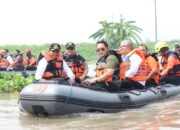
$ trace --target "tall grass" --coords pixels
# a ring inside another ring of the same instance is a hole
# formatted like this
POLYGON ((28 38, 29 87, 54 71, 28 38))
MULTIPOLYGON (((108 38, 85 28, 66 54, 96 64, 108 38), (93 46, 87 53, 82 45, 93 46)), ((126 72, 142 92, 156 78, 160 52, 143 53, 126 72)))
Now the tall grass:
MULTIPOLYGON (((48 51, 49 44, 45 44, 41 45, 6 45, 0 46, 0 50, 3 49, 8 49, 11 55, 12 54, 13 54, 16 49, 18 49, 22 52, 20 53, 24 53, 27 48, 32 50, 32 54, 36 56, 38 56, 40 52, 45 51, 43 50, 48 51)), ((89 62, 96 60, 99 57, 96 54, 96 48, 95 44, 89 43, 78 43, 80 44, 76 44, 76 48, 77 52, 81 55, 89 62)), ((65 46, 63 45, 61 45, 61 51, 65 51, 65 46)))
MULTIPOLYGON (((98 55, 96 53, 96 47, 95 43, 80 43, 76 44, 76 49, 78 53, 84 57, 87 61, 87 62, 92 63, 93 63, 98 60, 98 55)), ((46 52, 48 49, 49 44, 44 44, 42 45, 8 45, 0 46, 0 49, 5 49, 3 48, 9 49, 9 50, 11 54, 17 49, 21 50, 21 53, 24 53, 27 48, 31 49, 32 50, 32 54, 35 54, 33 55, 38 56, 40 52, 45 50, 46 52)), ((154 50, 155 43, 153 42, 142 42, 142 44, 146 44, 148 47, 150 52, 153 52, 154 50)), ((174 43, 177 41, 169 41, 167 42, 171 50, 174 48, 174 43)), ((65 49, 64 45, 62 45, 61 48, 62 51, 66 50, 65 49)), ((119 48, 115 48, 113 49, 117 49, 119 48)), ((137 45, 134 46, 137 47, 137 45)))

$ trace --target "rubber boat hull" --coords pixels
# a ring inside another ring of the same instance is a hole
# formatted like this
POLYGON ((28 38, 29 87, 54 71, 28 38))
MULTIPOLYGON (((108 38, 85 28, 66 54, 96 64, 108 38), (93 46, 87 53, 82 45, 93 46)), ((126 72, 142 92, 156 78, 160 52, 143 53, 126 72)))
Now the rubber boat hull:
POLYGON ((54 116, 74 113, 85 112, 102 112, 107 113, 118 112, 127 108, 139 107, 145 105, 150 102, 156 101, 170 97, 176 95, 180 93, 180 85, 178 86, 167 84, 159 86, 156 88, 150 88, 146 90, 132 90, 121 92, 113 93, 105 91, 95 90, 87 88, 73 86, 66 84, 58 84, 51 82, 53 83, 44 83, 32 84, 27 86, 21 91, 18 103, 21 111, 36 115, 50 115, 54 116))

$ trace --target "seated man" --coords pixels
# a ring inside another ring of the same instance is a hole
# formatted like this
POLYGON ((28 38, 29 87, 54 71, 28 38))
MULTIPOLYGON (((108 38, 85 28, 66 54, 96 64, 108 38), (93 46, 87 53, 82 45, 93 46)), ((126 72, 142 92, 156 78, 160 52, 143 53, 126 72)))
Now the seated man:
POLYGON ((114 55, 110 53, 110 50, 106 41, 98 41, 96 45, 96 51, 99 56, 99 59, 96 64, 96 77, 94 78, 83 81, 84 84, 90 85, 94 85, 100 87, 102 87, 110 91, 112 90, 113 91, 119 88, 114 87, 111 85, 110 85, 112 81, 119 79, 119 62, 118 58, 114 55))
MULTIPOLYGON (((5 58, 8 62, 10 66, 13 62, 13 59, 11 55, 9 54, 9 50, 7 49, 3 49, 3 54, 4 60, 5 58)), ((9 67, 8 65, 7 69, 9 67)))
POLYGON ((127 40, 123 40, 120 45, 119 53, 123 54, 122 55, 123 62, 120 65, 120 78, 122 81, 123 79, 121 88, 126 89, 133 89, 140 88, 138 89, 144 88, 146 79, 146 70, 145 59, 143 55, 139 50, 135 49, 133 49, 133 45, 132 45, 131 41, 127 40))
MULTIPOLYGON (((71 42, 70 42, 66 44, 65 47, 66 49, 64 53, 63 52, 64 59, 69 67, 69 69, 70 67, 73 73, 74 73, 75 77, 81 79, 79 80, 83 81, 87 75, 88 71, 88 66, 84 58, 76 52, 75 48, 75 44, 71 42)), ((66 75, 63 76, 66 77, 66 75)))
POLYGON ((52 43, 49 48, 49 51, 45 54, 44 55, 40 61, 39 61, 35 75, 35 80, 39 81, 39 80, 43 79, 48 80, 56 78, 62 78, 62 72, 65 72, 69 78, 69 82, 72 83, 76 82, 74 81, 75 77, 71 70, 67 65, 65 61, 63 60, 63 56, 61 52, 60 51, 60 45, 57 43, 52 43))
POLYGON ((170 52, 169 49, 168 45, 164 42, 160 42, 156 44, 155 47, 156 52, 157 52, 162 56, 161 63, 160 62, 162 69, 162 70, 160 74, 161 75, 160 82, 171 83, 177 85, 179 85, 180 83, 180 59, 177 53, 173 52, 170 52))
POLYGON ((3 56, 4 50, 0 50, 0 71, 5 71, 9 65, 9 63, 6 59, 5 60, 3 56))
POLYGON ((31 54, 31 50, 30 49, 26 49, 25 53, 26 53, 27 58, 25 59, 24 60, 24 65, 26 70, 36 70, 36 66, 37 68, 36 63, 37 61, 35 56, 31 54))
POLYGON ((6 69, 9 70, 16 70, 20 71, 24 70, 24 61, 23 56, 20 52, 20 50, 15 50, 14 52, 13 59, 13 63, 9 65, 10 66, 6 69))
POLYGON ((155 58, 148 53, 148 49, 146 45, 142 44, 137 48, 142 52, 142 53, 145 57, 145 61, 147 65, 147 75, 146 82, 145 86, 157 86, 159 82, 159 69, 160 71, 159 67, 159 64, 156 56, 155 58))
POLYGON ((179 56, 180 58, 180 44, 179 43, 175 43, 174 53, 175 51, 179 56))

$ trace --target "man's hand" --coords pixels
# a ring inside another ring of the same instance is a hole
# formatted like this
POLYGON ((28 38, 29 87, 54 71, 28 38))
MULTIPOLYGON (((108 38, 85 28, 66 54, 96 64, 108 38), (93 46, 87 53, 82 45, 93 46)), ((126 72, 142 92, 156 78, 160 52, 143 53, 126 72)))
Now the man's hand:
POLYGON ((96 83, 97 79, 96 78, 92 78, 94 79, 91 79, 83 81, 84 84, 90 85, 96 83))
POLYGON ((71 78, 68 80, 70 84, 75 83, 75 78, 73 78, 75 77, 71 78))

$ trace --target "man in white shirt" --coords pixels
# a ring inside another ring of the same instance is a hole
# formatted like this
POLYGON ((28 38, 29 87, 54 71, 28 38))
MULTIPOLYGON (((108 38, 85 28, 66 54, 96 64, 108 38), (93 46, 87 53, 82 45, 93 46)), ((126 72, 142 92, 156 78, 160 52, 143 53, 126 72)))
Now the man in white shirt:
POLYGON ((120 45, 119 53, 121 53, 123 61, 120 66, 120 79, 123 80, 122 85, 123 89, 124 87, 129 88, 143 88, 145 84, 146 78, 146 69, 144 57, 142 53, 138 50, 134 50, 132 44, 129 40, 123 40, 120 45))
POLYGON ((60 51, 60 45, 57 43, 52 43, 49 48, 49 52, 43 55, 45 56, 39 61, 36 72, 35 76, 35 80, 47 79, 60 78, 62 77, 62 71, 64 71, 67 75, 69 77, 69 81, 70 83, 74 83, 75 81, 75 77, 73 73, 69 67, 68 67, 66 63, 63 59, 62 53, 60 51))
POLYGON ((3 56, 9 63, 10 66, 13 62, 13 59, 11 55, 9 54, 9 50, 7 49, 2 49, 4 50, 3 56))

